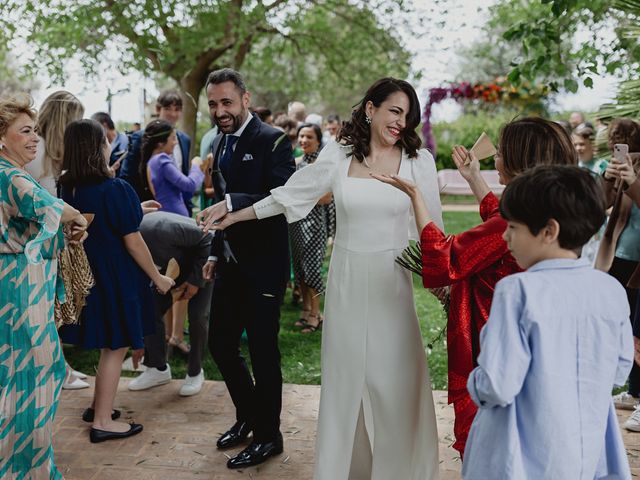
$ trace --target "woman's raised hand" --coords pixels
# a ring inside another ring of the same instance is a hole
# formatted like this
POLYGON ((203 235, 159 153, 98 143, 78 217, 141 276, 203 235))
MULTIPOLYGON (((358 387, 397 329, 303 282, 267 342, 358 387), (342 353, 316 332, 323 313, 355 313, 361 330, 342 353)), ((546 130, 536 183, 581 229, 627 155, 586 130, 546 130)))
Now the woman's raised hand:
POLYGON ((409 196, 411 200, 413 211, 418 232, 422 231, 427 223, 431 222, 432 220, 423 197, 418 187, 413 181, 393 175, 370 173, 371 177, 384 183, 391 185, 400 190, 409 196))
POLYGON ((209 153, 202 162, 200 166, 201 169, 203 173, 207 174, 208 170, 210 166, 213 162, 213 154, 209 153))
POLYGON ((625 158, 626 163, 617 164, 616 166, 618 170, 620 178, 629 186, 637 180, 637 176, 633 167, 633 161, 628 153, 625 158))
POLYGON ((465 147, 459 145, 455 145, 452 151, 452 158, 458 170, 465 180, 469 181, 474 178, 475 175, 479 174, 480 170, 480 163, 473 153, 469 152, 465 147), (470 159, 470 162, 466 163, 470 159))
POLYGON ((418 188, 416 184, 410 180, 400 177, 396 175, 391 175, 374 173, 370 173, 370 176, 379 181, 389 184, 402 191, 411 197, 413 197, 418 192, 418 188))

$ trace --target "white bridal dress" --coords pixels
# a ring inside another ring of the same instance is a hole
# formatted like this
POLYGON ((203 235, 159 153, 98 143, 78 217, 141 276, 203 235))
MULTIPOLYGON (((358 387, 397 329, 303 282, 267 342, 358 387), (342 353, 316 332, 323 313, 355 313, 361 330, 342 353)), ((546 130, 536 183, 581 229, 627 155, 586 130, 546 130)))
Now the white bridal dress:
MULTIPOLYGON (((409 197, 395 188, 374 179, 347 177, 350 163, 349 148, 332 141, 321 152, 315 163, 296 172, 284 186, 271 190, 273 195, 253 205, 259 219, 282 213, 291 222, 304 218, 324 193, 333 192, 336 206, 337 226, 327 284, 322 344, 322 385, 316 447, 315 480, 421 480, 438 478, 438 436, 429 373, 413 299, 411 274, 394 262, 408 244, 410 228, 415 233, 409 197)), ((415 160, 403 154, 398 175, 418 183, 437 226, 442 227, 441 210, 435 165, 432 156, 424 149, 415 160)))

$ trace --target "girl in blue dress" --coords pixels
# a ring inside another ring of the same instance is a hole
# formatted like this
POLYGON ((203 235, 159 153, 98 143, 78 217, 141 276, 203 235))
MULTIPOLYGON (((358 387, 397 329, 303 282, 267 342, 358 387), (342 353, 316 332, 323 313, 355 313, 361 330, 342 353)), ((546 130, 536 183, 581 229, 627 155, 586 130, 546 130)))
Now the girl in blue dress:
POLYGON ((108 168, 109 147, 101 125, 91 120, 79 120, 69 124, 65 131, 63 165, 64 174, 60 177, 61 197, 83 213, 91 213, 95 216, 88 231, 89 236, 84 246, 96 282, 90 293, 79 324, 66 326, 60 330, 63 342, 75 344, 88 349, 99 348, 101 353, 96 378, 93 405, 84 412, 83 419, 93 423, 89 439, 94 443, 112 439, 124 438, 142 432, 142 425, 114 421, 121 415, 113 406, 123 361, 128 348, 139 349, 144 348, 143 337, 154 331, 155 313, 150 280, 163 295, 173 286, 173 280, 160 274, 138 229, 143 215, 138 196, 130 185, 121 179, 113 178, 108 168))

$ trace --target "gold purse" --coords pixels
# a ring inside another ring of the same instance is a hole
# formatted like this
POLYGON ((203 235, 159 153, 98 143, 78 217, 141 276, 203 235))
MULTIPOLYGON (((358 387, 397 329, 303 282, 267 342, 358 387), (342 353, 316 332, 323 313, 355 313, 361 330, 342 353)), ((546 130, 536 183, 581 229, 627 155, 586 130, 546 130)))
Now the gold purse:
POLYGON ((54 307, 54 316, 57 329, 62 325, 75 324, 79 323, 80 316, 82 309, 86 303, 86 298, 89 294, 91 289, 94 285, 94 278, 82 243, 73 244, 69 243, 60 251, 58 256, 59 264, 58 268, 65 288, 66 296, 66 301, 61 304, 56 296, 54 307))

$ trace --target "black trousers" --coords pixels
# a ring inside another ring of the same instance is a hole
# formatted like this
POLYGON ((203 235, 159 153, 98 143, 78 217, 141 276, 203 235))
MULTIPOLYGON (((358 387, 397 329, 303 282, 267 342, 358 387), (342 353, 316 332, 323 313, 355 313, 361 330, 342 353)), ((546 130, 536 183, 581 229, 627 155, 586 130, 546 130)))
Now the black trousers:
MULTIPOLYGON (((612 265, 608 273, 619 281, 625 288, 630 308, 630 320, 633 327, 636 313, 638 290, 628 288, 626 285, 633 272, 638 264, 637 262, 614 257, 612 265)), ((634 360, 632 369, 629 376, 629 380, 628 393, 636 397, 640 397, 640 368, 634 360)), ((637 326, 634 330, 636 332, 637 326)))
MULTIPOLYGON (((188 307, 188 326, 191 349, 188 358, 188 375, 193 377, 200 373, 207 343, 210 312, 213 284, 209 281, 190 299, 188 307)), ((156 292, 155 295, 157 316, 155 333, 144 338, 145 348, 144 365, 148 367, 163 367, 167 362, 167 352, 165 338, 165 327, 163 319, 164 314, 170 309, 173 303, 171 292, 163 295, 156 292)))
MULTIPOLYGON (((254 440, 260 442, 267 442, 275 439, 279 431, 282 402, 282 376, 278 340, 280 309, 283 293, 275 294, 258 291, 235 263, 222 261, 218 263, 211 310, 211 322, 209 332, 209 346, 212 356, 222 375, 236 409, 237 421, 247 421, 253 428, 254 440), (240 338, 244 330, 246 330, 253 375, 253 379, 245 360, 240 353, 240 338)), ((283 287, 276 290, 283 291, 283 287)))

